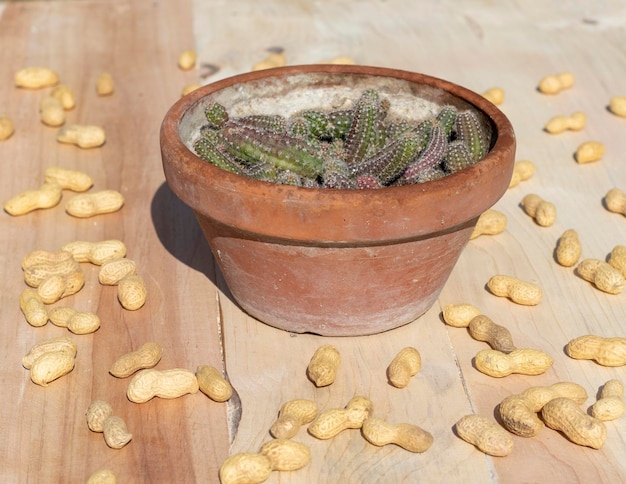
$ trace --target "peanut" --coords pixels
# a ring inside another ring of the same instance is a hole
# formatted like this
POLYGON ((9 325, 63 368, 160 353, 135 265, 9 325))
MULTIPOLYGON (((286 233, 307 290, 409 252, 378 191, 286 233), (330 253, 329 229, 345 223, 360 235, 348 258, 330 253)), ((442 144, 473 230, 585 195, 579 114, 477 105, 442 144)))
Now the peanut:
POLYGON ((90 476, 87 481, 87 484, 116 484, 117 482, 115 474, 109 469, 99 469, 90 476))
POLYGON ((500 457, 509 455, 512 452, 514 443, 510 434, 493 420, 483 416, 475 414, 471 414, 463 417, 455 423, 455 429, 458 436, 467 442, 475 446, 482 452, 489 455, 500 457))
POLYGON ((59 307, 61 306, 51 309, 48 316, 50 321, 56 326, 65 327, 74 334, 89 334, 94 332, 99 328, 101 323, 100 319, 95 313, 87 312, 81 312, 69 307, 59 307))
POLYGON ((60 202, 62 195, 62 187, 55 183, 49 183, 45 182, 39 189, 33 190, 28 190, 24 191, 4 202, 3 207, 6 212, 14 216, 23 215, 35 210, 40 209, 51 208, 55 206, 60 202))
POLYGON ((38 327, 44 326, 48 320, 48 314, 43 301, 36 290, 29 288, 25 288, 20 295, 20 307, 24 315, 26 320, 31 326, 38 327))
POLYGON ((563 72, 558 74, 545 76, 539 83, 538 88, 539 91, 544 94, 556 94, 565 89, 572 87, 575 81, 574 76, 568 72, 563 72))
POLYGON ((564 397, 560 397, 549 401, 541 410, 541 414, 544 421, 547 426, 562 433, 573 442, 579 445, 587 446, 596 449, 601 448, 606 440, 607 433, 604 423, 588 415, 571 399, 564 397))
POLYGON ((429 449, 433 442, 433 437, 430 433, 415 425, 406 423, 392 424, 388 423, 381 419, 370 417, 363 422, 361 429, 362 435, 367 441, 376 446, 384 446, 390 444, 394 444, 411 452, 418 453, 422 453, 429 449))
POLYGON ((626 409, 624 402, 624 386, 620 380, 613 379, 606 382, 603 386, 598 399, 592 406, 590 410, 591 416, 602 421, 608 421, 616 419, 623 415, 626 409))
POLYGON ((65 112, 61 103, 56 97, 49 96, 42 99, 39 106, 40 119, 45 124, 52 127, 57 127, 63 125, 65 122, 65 112))
POLYGON ((269 458, 262 454, 248 453, 239 453, 231 456, 226 459, 221 466, 219 472, 219 476, 221 484, 256 484, 261 483, 268 479, 272 471, 272 466, 269 458))
POLYGON ((59 100, 64 110, 72 110, 75 106, 75 96, 72 90, 68 86, 64 85, 58 85, 52 89, 50 95, 55 98, 59 100))
MULTIPOLYGON (((49 264, 54 265, 64 263, 71 264, 71 268, 68 268, 68 273, 76 270, 79 266, 72 262, 72 254, 66 251, 62 250, 56 252, 52 252, 45 250, 34 250, 22 258, 21 265, 22 269, 26 270, 34 266, 41 264, 49 264)), ((47 274, 42 277, 42 280, 50 274, 47 274)))
POLYGON ((626 338, 618 337, 603 337, 592 335, 583 335, 568 342, 565 348, 566 354, 574 359, 595 360, 599 365, 610 367, 626 366, 626 338))
MULTIPOLYGON (((44 304, 52 304, 61 299, 66 290, 66 276, 52 275, 40 283, 37 289, 38 294, 44 304)), ((84 277, 82 281, 84 282, 84 277)))
POLYGON ((53 304, 62 298, 65 294, 71 292, 72 294, 78 291, 84 283, 84 275, 80 272, 75 272, 76 276, 69 275, 65 276, 57 275, 53 275, 47 278, 38 285, 37 292, 44 304, 53 304), (70 288, 68 291, 68 284, 70 288))
POLYGON ((32 287, 37 287, 44 281, 52 276, 60 276, 64 277, 81 270, 80 265, 73 259, 71 254, 65 251, 61 251, 54 253, 39 250, 41 251, 34 251, 23 258, 22 262, 22 266, 24 270, 24 279, 27 284, 32 287))
POLYGON ((390 364, 387 369, 387 376, 391 384, 397 388, 404 388, 408 385, 410 378, 417 374, 421 367, 421 357, 417 349, 413 347, 405 347, 396 355, 390 364))
POLYGON ((607 261, 611 266, 620 271, 621 271, 622 275, 626 277, 626 246, 618 245, 612 249, 607 261))
POLYGON ((93 186, 93 181, 90 176, 83 172, 75 170, 67 169, 55 166, 47 168, 44 175, 46 182, 59 184, 64 189, 70 190, 76 192, 82 192, 86 191, 93 186))
POLYGON ((115 258, 103 263, 100 269, 98 277, 100 284, 107 285, 118 285, 121 280, 125 277, 136 273, 136 265, 134 261, 126 258, 115 258))
POLYGON ((551 226, 556 221, 556 207, 550 202, 544 200, 536 194, 527 194, 522 200, 520 204, 526 214, 533 218, 537 224, 543 227, 551 226))
POLYGON ((48 319, 55 325, 57 326, 66 328, 70 319, 77 311, 71 307, 59 306, 51 309, 48 315, 48 319))
POLYGON ((253 65, 252 71, 256 71, 271 68, 277 67, 281 67, 286 65, 286 58, 283 52, 270 52, 265 59, 253 65))
POLYGON ((119 449, 125 446, 134 437, 128 431, 126 424, 122 418, 117 416, 108 416, 103 423, 103 434, 105 442, 110 448, 119 449))
POLYGON ((270 434, 277 439, 289 439, 296 435, 300 427, 313 421, 318 416, 318 405, 313 401, 302 399, 296 399, 285 402, 281 407, 278 418, 270 428, 270 434))
POLYGON ((341 361, 341 356, 337 348, 331 345, 323 345, 316 350, 307 367, 307 377, 318 387, 328 386, 336 380, 337 371, 341 361))
POLYGON ((486 349, 479 352, 475 358, 475 364, 477 369, 481 372, 487 375, 498 378, 504 377, 514 373, 528 375, 538 375, 543 373, 549 369, 553 363, 553 358, 540 350, 530 349, 517 349, 507 354, 497 350, 490 349, 486 349))
POLYGON ((127 353, 119 357, 112 365, 109 371, 112 375, 118 378, 125 378, 133 374, 139 370, 149 368, 153 368, 161 359, 163 350, 159 344, 154 342, 148 342, 143 344, 140 348, 135 351, 127 353))
POLYGON ((45 304, 52 304, 65 297, 67 297, 76 293, 84 286, 85 280, 84 273, 80 270, 79 270, 67 275, 53 275, 41 282, 36 290, 44 303, 45 304))
POLYGON ((115 85, 114 80, 111 74, 107 72, 102 72, 98 77, 96 81, 96 91, 99 96, 107 96, 113 94, 115 89, 115 85))
POLYGON ((171 399, 180 397, 186 394, 193 394, 198 392, 199 387, 197 379, 194 373, 185 369, 156 370, 152 369, 145 369, 137 373, 130 382, 127 389, 127 396, 129 400, 135 403, 144 403, 155 397, 171 399))
POLYGON ((588 258, 581 261, 576 268, 576 272, 580 277, 594 285, 598 289, 604 292, 615 295, 622 292, 626 284, 626 280, 620 271, 609 264, 599 259, 588 258))
POLYGON ((342 431, 348 429, 360 429, 364 421, 370 416, 373 410, 372 402, 367 398, 360 396, 354 396, 348 403, 344 409, 330 409, 320 413, 308 427, 308 432, 313 436, 319 439, 324 440, 329 439, 337 435, 342 431))
POLYGON ((605 153, 605 147, 602 143, 594 141, 588 141, 590 142, 585 142, 579 145, 574 155, 576 160, 580 164, 584 164, 597 161, 603 157, 605 153))
POLYGON ((38 285, 37 292, 44 304, 52 304, 64 297, 76 293, 84 284, 84 274, 78 271, 66 276, 57 275, 53 275, 47 278, 38 285))
POLYGON ((626 96, 613 96, 609 101, 609 105, 608 105, 610 112, 618 116, 622 117, 626 117, 626 96))
POLYGON ((535 165, 531 161, 525 160, 515 161, 512 177, 508 189, 517 186, 521 181, 525 181, 531 178, 534 174, 536 170, 535 165))
POLYGON ((490 278, 487 284, 489 291, 493 294, 499 297, 506 297, 517 304, 524 305, 536 305, 540 303, 542 298, 542 291, 538 285, 509 276, 503 275, 495 275, 490 278))
POLYGON ((178 59, 178 64, 179 68, 186 71, 192 69, 196 65, 197 55, 194 50, 184 50, 180 55, 178 59))
POLYGON ((558 134, 567 130, 578 131, 584 129, 586 122, 586 115, 582 112, 576 112, 568 116, 554 116, 548 121, 544 128, 549 134, 558 134))
POLYGON ((470 236, 470 241, 482 235, 495 235, 501 233, 506 229, 507 219, 503 213, 493 209, 489 209, 481 214, 471 235, 470 236))
POLYGON ((449 304, 445 305, 442 312, 442 316, 445 323, 451 326, 459 328, 464 327, 468 327, 471 320, 476 316, 481 314, 480 310, 471 304, 460 303, 458 304, 449 304))
POLYGON ((19 70, 15 73, 14 80, 15 85, 18 87, 30 89, 37 89, 54 86, 59 82, 59 78, 56 72, 51 69, 44 67, 27 67, 19 70))
POLYGON ((495 105, 499 105, 503 103, 505 98, 505 93, 503 89, 498 87, 491 87, 481 94, 484 98, 491 102, 495 105))
POLYGON ((604 199, 607 209, 612 212, 621 214, 626 216, 626 194, 621 190, 617 188, 613 188, 608 191, 604 199))
POLYGON ((520 394, 507 396, 498 406, 498 411, 505 428, 516 435, 524 437, 532 437, 538 434, 544 425, 537 415, 546 403, 555 398, 566 397, 571 399, 580 405, 587 399, 587 393, 583 387, 575 383, 569 382, 558 382, 552 385, 531 387, 520 394))
POLYGON ((104 421, 109 417, 113 415, 113 408, 109 403, 103 400, 94 400, 89 406, 86 412, 86 417, 88 428, 94 432, 103 432, 104 428, 104 421))
POLYGON ((350 57, 344 56, 339 56, 331 58, 322 60, 316 63, 319 64, 330 64, 349 65, 353 65, 355 64, 355 60, 350 57))
POLYGON ((117 298, 124 309, 131 310, 136 310, 141 308, 145 303, 147 296, 147 291, 143 279, 139 276, 135 274, 125 276, 119 281, 118 286, 117 298))
POLYGON ((121 258, 125 257, 127 249, 124 243, 118 240, 113 239, 98 242, 78 241, 71 242, 63 246, 60 250, 69 252, 77 262, 88 262, 100 266, 110 260, 121 258))
POLYGON ((112 213, 120 210, 124 204, 124 198, 122 194, 114 190, 102 190, 102 191, 78 195, 67 202, 66 209, 68 214, 78 218, 87 218, 102 214, 112 213))
POLYGON ((83 125, 73 124, 71 125, 66 125, 59 130, 56 137, 57 141, 61 143, 73 144, 84 149, 99 147, 105 143, 106 139, 105 131, 101 127, 93 125, 83 125))
POLYGON ((196 90, 202 86, 199 84, 190 84, 185 86, 184 86, 181 92, 181 97, 183 97, 188 94, 196 90))
POLYGON ((265 456, 269 459, 272 470, 279 471, 292 471, 300 469, 307 465, 311 461, 310 449, 304 444, 287 439, 274 439, 262 445, 259 453, 265 456))
POLYGON ((14 132, 14 126, 13 122, 9 117, 5 116, 0 116, 0 141, 6 140, 12 136, 14 132))
POLYGON ((232 387, 229 383, 216 368, 208 365, 201 365, 197 367, 196 374, 200 391, 216 402, 224 402, 231 398, 233 391, 232 387))
POLYGON ((512 339, 512 336, 508 329, 495 323, 488 317, 484 315, 478 315, 471 320, 468 327, 468 331, 473 338, 479 341, 487 342, 493 349, 506 353, 510 353, 516 349, 512 339))
POLYGON ((43 353, 33 361, 30 370, 30 375, 32 382, 45 387, 51 382, 65 375, 73 370, 75 363, 75 356, 71 349, 63 347, 62 349, 47 351, 43 353))
POLYGON ((32 365, 42 354, 55 351, 64 351, 74 356, 77 354, 77 346, 72 340, 66 337, 56 337, 42 341, 34 345, 22 359, 22 364, 25 369, 30 369, 32 365))
POLYGON ((580 258, 582 253, 582 247, 577 233, 574 229, 565 230, 559 239, 558 239, 555 252, 555 256, 557 261, 561 266, 570 267, 576 264, 580 258))

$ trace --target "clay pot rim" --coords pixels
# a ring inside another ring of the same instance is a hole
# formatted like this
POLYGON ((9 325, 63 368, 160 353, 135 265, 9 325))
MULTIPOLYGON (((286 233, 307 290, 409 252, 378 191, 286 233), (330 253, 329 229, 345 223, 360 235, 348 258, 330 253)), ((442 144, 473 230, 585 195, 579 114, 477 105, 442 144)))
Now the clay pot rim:
MULTIPOLYGON (((161 147, 166 178, 170 181, 169 173, 172 169, 192 183, 201 178, 217 180, 222 190, 249 192, 260 199, 283 203, 287 200, 296 204, 320 203, 320 198, 327 200, 329 211, 346 207, 361 205, 374 208, 392 203, 402 205, 408 203, 417 208, 421 199, 434 197, 444 201, 449 195, 451 185, 463 189, 482 189, 482 183, 477 181, 500 163, 507 153, 515 150, 515 135, 510 121, 497 107, 480 95, 455 83, 429 75, 402 70, 360 65, 315 64, 282 67, 250 72, 229 77, 201 87, 183 97, 173 104, 166 114, 161 126, 161 147), (495 142, 487 155, 476 164, 442 178, 418 184, 387 187, 380 189, 337 189, 301 187, 262 181, 223 170, 205 161, 187 147, 180 135, 179 126, 185 115, 207 96, 235 84, 306 73, 351 74, 397 78, 411 83, 422 84, 446 91, 480 111, 490 120, 494 129, 495 142)), ((485 198, 482 209, 470 217, 461 210, 440 223, 432 217, 433 221, 417 233, 405 234, 411 237, 422 237, 433 231, 447 231, 478 216, 481 212, 490 207, 501 197, 505 189, 485 198)), ((183 189, 169 183, 172 189, 182 200, 204 215, 213 216, 210 210, 194 205, 193 196, 186 193, 183 189)), ((245 222, 239 229, 253 233, 264 231, 245 222)), ((363 241, 360 235, 341 238, 344 243, 353 239, 363 241)), ((287 229, 285 234, 278 234, 279 238, 293 238, 287 229)), ((389 234, 389 240, 402 238, 397 234, 389 234)), ((330 234, 328 242, 338 240, 330 234)), ((229 225, 231 220, 221 220, 229 225)), ((265 235, 277 236, 274 232, 265 235)), ((512 171, 512 165, 505 170, 512 171)))

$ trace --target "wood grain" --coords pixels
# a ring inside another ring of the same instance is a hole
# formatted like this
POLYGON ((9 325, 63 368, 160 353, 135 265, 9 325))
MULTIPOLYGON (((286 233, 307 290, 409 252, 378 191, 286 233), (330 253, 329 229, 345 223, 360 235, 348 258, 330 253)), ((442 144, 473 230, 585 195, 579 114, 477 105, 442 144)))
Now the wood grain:
POLYGON ((453 424, 466 413, 494 416, 499 401, 530 386, 565 380, 580 383, 590 395, 583 408, 591 406, 601 385, 612 377, 626 381, 626 370, 568 358, 562 349, 569 340, 585 333, 626 337, 626 296, 602 294, 552 258, 557 238, 569 227, 579 231, 585 257, 605 258, 615 244, 626 244, 626 218, 606 211, 601 200, 610 187, 625 188, 626 121, 605 110, 610 96, 624 95, 626 15, 621 1, 559 3, 471 0, 462 3, 445 0, 428 9, 409 0, 355 2, 320 0, 219 1, 71 0, 60 2, 0 2, 0 111, 12 117, 17 129, 12 138, 0 143, 0 193, 3 199, 41 183, 45 168, 54 165, 83 170, 95 179, 94 189, 117 188, 127 199, 121 212, 84 220, 69 218, 62 206, 73 195, 66 191, 60 206, 16 218, 0 212, 0 376, 3 395, 0 411, 0 480, 8 482, 83 482, 97 468, 110 467, 122 482, 217 482, 218 467, 230 453, 259 451, 282 403, 293 398, 313 398, 322 409, 344 406, 355 394, 372 398, 375 415, 388 421, 414 423, 434 434, 434 445, 423 454, 412 454, 396 446, 372 447, 353 429, 329 441, 317 441, 302 428, 294 439, 311 446, 312 464, 294 473, 273 473, 267 482, 377 483, 382 482, 620 482, 626 474, 626 420, 607 421, 608 439, 600 451, 577 446, 555 431, 544 429, 532 440, 514 436, 514 451, 506 458, 487 457, 454 435, 453 424), (158 146, 158 130, 162 117, 186 84, 209 82, 248 70, 274 47, 282 47, 289 64, 312 63, 342 55, 359 63, 418 71, 445 78, 480 92, 497 85, 507 91, 502 109, 517 130, 518 158, 531 160, 538 167, 534 177, 509 190, 494 207, 508 215, 507 230, 500 235, 479 237, 468 244, 434 307, 416 322, 383 334, 356 338, 332 338, 284 333, 246 316, 231 298, 192 214, 165 186, 158 146), (99 240, 108 238, 123 239, 149 289, 147 306, 135 312, 124 311, 116 301, 115 288, 98 285, 96 268, 84 264, 88 284, 80 293, 60 303, 99 313, 103 326, 93 335, 73 336, 58 326, 29 327, 17 305, 24 285, 19 260, 32 249, 55 250, 72 239, 99 240), (158 368, 224 365, 237 394, 228 404, 216 404, 200 394, 137 405, 125 399, 126 381, 107 374, 114 358, 150 340, 161 342, 165 352, 158 368), (517 346, 542 349, 554 357, 554 366, 543 375, 490 378, 475 370, 472 359, 486 344, 471 339, 465 329, 446 327, 439 314, 446 303, 469 302, 510 331, 517 346), (53 67, 77 95, 78 107, 67 113, 68 121, 101 124, 108 133, 107 143, 100 149, 82 150, 55 142, 55 129, 40 124, 36 107, 47 91, 25 91, 13 87, 13 72, 29 64, 53 67), (75 371, 44 389, 31 383, 20 359, 36 341, 59 335, 70 335, 79 346, 75 371), (95 398, 108 399, 135 437, 122 451, 106 448, 101 435, 88 431, 83 413, 95 398), (545 298, 537 307, 523 307, 489 294, 484 285, 497 272, 540 284, 545 298), (306 377, 306 366, 317 346, 333 343, 343 356, 336 383, 318 390, 306 377), (385 369, 398 351, 409 344, 421 351, 422 369, 403 390, 387 383, 385 369), (518 207, 523 195, 534 192, 558 206, 556 224, 540 228, 518 207), (589 118, 585 130, 550 136, 541 129, 551 116, 584 110, 589 118), (535 86, 544 75, 570 70, 577 79, 573 88, 553 97, 538 93, 535 86), (578 165, 572 156, 578 144, 591 139, 606 144, 606 156, 596 164, 578 165), (116 80, 116 94, 105 99, 95 96, 95 78, 106 69, 116 80), (191 47, 199 52, 199 67, 186 73, 175 67, 179 53, 191 47), (217 66, 217 72, 207 76, 202 64, 217 66))
POLYGON ((143 405, 132 404, 124 396, 129 379, 116 379, 107 373, 116 357, 153 339, 165 348, 159 368, 182 367, 194 370, 198 364, 222 365, 215 297, 210 280, 215 271, 209 252, 191 212, 165 187, 159 152, 159 124, 166 110, 178 98, 183 85, 194 80, 194 73, 184 73, 175 66, 179 52, 194 42, 188 27, 191 22, 190 2, 69 1, 65 2, 8 2, 0 20, 0 61, 3 65, 0 83, 0 107, 15 120, 16 134, 0 145, 2 199, 42 183, 45 167, 57 165, 90 173, 95 182, 92 190, 115 189, 123 193, 127 201, 121 212, 80 220, 65 214, 63 206, 74 194, 65 191, 60 206, 18 217, 0 214, 2 291, 1 376, 3 390, 0 480, 7 482, 85 482, 90 474, 101 467, 110 467, 121 482, 212 482, 221 461, 227 457, 229 436, 226 421, 226 408, 197 393, 174 401, 156 399, 143 405), (81 292, 56 304, 98 313, 103 326, 93 335, 76 336, 50 324, 41 328, 30 327, 24 320, 17 302, 24 284, 19 260, 33 249, 58 250, 63 244, 75 240, 95 241, 114 238, 123 240, 147 285, 148 301, 139 311, 124 311, 116 300, 116 288, 98 285, 98 268, 83 264, 87 283, 81 292), (77 108, 67 113, 68 122, 102 125, 109 136, 102 149, 84 150, 55 142, 56 129, 44 126, 38 121, 37 103, 49 90, 29 91, 14 88, 12 76, 16 70, 29 64, 53 67, 76 94, 77 108), (35 342, 58 335, 70 335, 79 347, 75 371, 44 389, 31 383, 19 361, 35 342), (105 399, 112 404, 115 414, 123 417, 134 436, 130 444, 121 450, 108 449, 101 435, 88 431, 84 414, 92 399, 105 399), (94 82, 102 70, 112 72, 117 89, 111 97, 97 97, 94 82))

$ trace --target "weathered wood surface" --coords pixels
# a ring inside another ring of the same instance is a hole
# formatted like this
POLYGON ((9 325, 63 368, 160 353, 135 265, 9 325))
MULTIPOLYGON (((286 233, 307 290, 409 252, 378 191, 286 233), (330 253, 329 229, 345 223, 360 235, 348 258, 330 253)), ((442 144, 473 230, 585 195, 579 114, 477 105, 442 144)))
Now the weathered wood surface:
POLYGON ((623 418, 607 424, 608 438, 601 451, 578 446, 548 428, 532 439, 515 438, 514 452, 506 458, 489 458, 455 436, 452 427, 461 416, 473 412, 491 416, 502 398, 531 386, 566 380, 579 383, 590 393, 584 409, 594 402, 599 387, 611 377, 626 381, 625 367, 609 368, 568 358, 562 349, 571 338, 588 333, 626 337, 626 299, 602 293, 554 261, 552 253, 558 236, 569 227, 579 231, 585 257, 604 258, 616 244, 626 245, 626 218, 606 211, 601 200, 610 187, 625 188, 626 121, 606 112, 609 97, 624 94, 626 13, 621 1, 562 4, 472 1, 419 6, 408 0, 384 2, 314 1, 164 2, 86 1, 0 3, 0 111, 15 119, 16 135, 0 144, 0 190, 3 200, 22 190, 40 185, 45 167, 57 165, 84 170, 95 179, 94 189, 118 188, 128 200, 120 213, 83 220, 72 219, 62 209, 70 191, 57 208, 16 217, 0 213, 0 334, 3 402, 0 406, 0 479, 9 482, 81 482, 99 467, 111 467, 121 482, 216 482, 219 465, 231 453, 259 450, 282 402, 292 398, 311 398, 323 408, 343 406, 357 393, 372 398, 377 416, 392 422, 413 422, 433 433, 434 445, 424 454, 412 454, 394 446, 374 448, 353 429, 330 441, 316 441, 303 428, 295 438, 311 446, 312 464, 294 473, 274 473, 267 482, 620 482, 626 474, 626 424, 623 418), (416 322, 384 334, 354 339, 287 334, 246 317, 232 301, 190 211, 165 187, 158 149, 158 126, 164 114, 186 84, 203 83, 245 71, 266 56, 269 47, 282 47, 289 64, 312 63, 342 55, 359 63, 419 71, 445 78, 480 92, 496 84, 507 91, 502 110, 510 117, 518 137, 518 159, 531 159, 538 168, 533 178, 508 191, 496 207, 509 217, 506 232, 470 241, 435 306, 416 322), (35 248, 54 250, 73 239, 100 240, 107 238, 123 239, 149 289, 148 303, 136 313, 120 309, 114 289, 97 284, 97 269, 86 266, 87 287, 62 303, 97 312, 104 323, 95 335, 74 337, 79 349, 75 371, 44 389, 32 384, 19 361, 34 342, 69 332, 53 326, 30 328, 17 307, 23 286, 19 259, 35 248), (125 400, 126 380, 117 380, 106 372, 114 357, 149 340, 159 341, 166 349, 158 368, 224 364, 238 397, 228 404, 216 404, 200 394, 137 405, 125 400), (518 346, 539 348, 554 356, 554 366, 541 376, 489 378, 474 369, 472 359, 485 344, 472 340, 464 329, 448 328, 439 317, 445 303, 468 302, 510 329, 518 346), (13 72, 24 65, 48 65, 77 92, 78 108, 68 113, 68 121, 103 124, 109 136, 104 147, 88 151, 55 143, 55 129, 40 124, 36 108, 45 91, 24 91, 13 87, 13 72), (83 412, 95 397, 109 400, 135 436, 123 450, 107 449, 101 435, 88 431, 83 412), (536 307, 521 307, 486 292, 484 285, 493 273, 510 274, 542 285, 545 299, 536 307), (318 390, 305 377, 306 364, 316 348, 325 342, 337 345, 344 359, 336 383, 318 390), (384 370, 398 350, 410 344, 419 349, 424 367, 405 390, 388 385, 384 370), (537 226, 518 206, 523 195, 534 192, 557 205, 558 221, 548 229, 537 226), (541 129, 552 115, 586 111, 588 124, 583 131, 549 135, 541 129), (555 96, 544 96, 534 89, 542 76, 568 70, 576 76, 576 86, 555 96), (580 142, 602 140, 607 150, 602 162, 579 166, 571 156, 580 142), (215 65, 220 70, 205 78, 206 68, 184 73, 175 67, 178 54, 189 47, 198 50, 200 62, 215 65), (118 83, 115 95, 98 99, 93 88, 98 72, 110 70, 118 83))
POLYGON ((179 71, 176 64, 179 53, 193 44, 190 2, 8 2, 0 19, 0 109, 14 118, 16 133, 0 145, 2 199, 42 184, 44 169, 54 165, 81 170, 91 175, 95 182, 92 190, 117 189, 127 198, 121 212, 78 220, 66 214, 63 206, 74 194, 66 191, 59 206, 18 217, 0 214, 1 249, 1 379, 3 391, 0 419, 3 430, 0 440, 0 479, 4 482, 85 482, 90 474, 103 466, 113 469, 121 482, 210 482, 214 480, 220 463, 228 455, 226 409, 198 393, 175 400, 155 400, 143 405, 131 404, 124 395, 128 380, 109 376, 108 369, 116 357, 149 341, 157 341, 165 348, 160 368, 194 368, 201 363, 222 366, 215 297, 207 277, 213 273, 213 265, 191 213, 165 188, 159 149, 159 125, 166 110, 180 95, 181 87, 195 78, 193 73, 179 71), (24 284, 20 263, 22 256, 35 249, 56 250, 72 240, 95 240, 122 239, 146 283, 149 295, 146 305, 136 312, 124 311, 116 300, 116 288, 99 285, 97 268, 83 263, 87 283, 79 293, 56 304, 98 313, 103 326, 93 335, 76 336, 56 326, 29 327, 20 311, 18 301, 24 284), (38 120, 38 102, 49 90, 29 91, 13 87, 13 72, 26 65, 51 66, 76 93, 77 107, 67 113, 67 122, 103 125, 109 138, 102 148, 84 150, 55 142, 57 129, 45 126, 38 120), (36 341, 65 334, 78 344, 76 367, 69 375, 43 388, 31 383, 27 371, 21 367, 21 358, 36 341), (107 399, 135 436, 129 445, 120 450, 108 449, 101 434, 88 431, 84 413, 93 399, 107 399), (97 97, 94 82, 102 71, 112 72, 117 89, 111 97, 97 97))

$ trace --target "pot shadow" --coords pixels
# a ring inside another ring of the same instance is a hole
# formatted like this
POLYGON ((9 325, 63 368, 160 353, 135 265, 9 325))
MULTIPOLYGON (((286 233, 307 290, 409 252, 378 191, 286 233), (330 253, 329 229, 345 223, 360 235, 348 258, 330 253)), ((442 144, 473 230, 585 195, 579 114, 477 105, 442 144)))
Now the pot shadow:
POLYGON ((183 202, 173 193, 165 181, 164 181, 154 194, 151 204, 151 216, 154 227, 160 242, 171 255, 192 269, 202 273, 227 297, 236 304, 215 261, 214 257, 192 209, 183 202))

